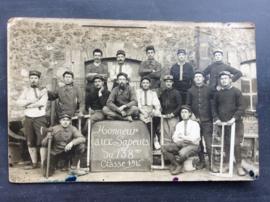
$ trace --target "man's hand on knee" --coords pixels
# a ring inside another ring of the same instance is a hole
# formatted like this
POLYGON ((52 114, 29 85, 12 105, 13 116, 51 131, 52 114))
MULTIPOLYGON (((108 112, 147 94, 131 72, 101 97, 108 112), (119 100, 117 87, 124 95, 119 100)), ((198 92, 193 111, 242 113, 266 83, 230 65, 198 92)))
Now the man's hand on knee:
POLYGON ((65 152, 70 151, 73 146, 73 142, 71 142, 65 146, 65 152))

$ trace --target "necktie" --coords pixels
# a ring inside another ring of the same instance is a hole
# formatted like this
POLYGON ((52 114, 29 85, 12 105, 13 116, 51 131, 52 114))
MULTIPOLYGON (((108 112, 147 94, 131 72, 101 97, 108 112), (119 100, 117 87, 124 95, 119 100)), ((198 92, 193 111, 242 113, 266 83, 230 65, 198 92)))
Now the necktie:
POLYGON ((144 90, 144 97, 145 105, 149 105, 147 103, 147 90, 144 90))
POLYGON ((184 136, 187 136, 187 122, 188 121, 184 120, 184 136))
POLYGON ((36 88, 32 88, 34 89, 35 97, 38 98, 38 97, 37 93, 36 88))
POLYGON ((180 66, 180 73, 179 80, 182 81, 183 79, 183 64, 179 64, 180 66))
POLYGON ((119 65, 119 73, 122 72, 122 65, 123 64, 119 65))

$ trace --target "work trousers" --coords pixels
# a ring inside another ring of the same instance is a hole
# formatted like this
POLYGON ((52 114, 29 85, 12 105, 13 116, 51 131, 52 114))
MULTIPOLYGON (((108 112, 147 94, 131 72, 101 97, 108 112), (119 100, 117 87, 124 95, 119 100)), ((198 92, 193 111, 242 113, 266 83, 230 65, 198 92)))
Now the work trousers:
MULTIPOLYGON (((105 120, 106 116, 103 114, 102 110, 94 110, 94 114, 91 114, 91 129, 94 123, 95 125, 95 123, 100 121, 105 120)), ((88 130, 88 121, 86 118, 85 122, 86 120, 83 130, 83 134, 86 135, 88 130)))
MULTIPOLYGON (((119 119, 119 115, 120 117, 121 115, 117 113, 116 112, 111 110, 109 107, 105 106, 104 108, 103 106, 102 112, 107 116, 109 116, 115 119, 119 119)), ((138 116, 139 112, 139 110, 137 106, 133 106, 129 108, 124 110, 126 112, 127 116, 134 116, 132 117, 138 116)))
POLYGON ((201 139, 200 144, 201 150, 198 155, 199 155, 200 162, 206 163, 205 162, 204 151, 203 138, 204 138, 207 154, 208 154, 209 162, 211 162, 211 146, 212 142, 213 126, 213 122, 211 121, 204 121, 200 123, 201 139))
POLYGON ((179 122, 179 117, 175 117, 168 119, 166 118, 162 119, 165 121, 163 121, 164 133, 164 144, 169 143, 173 142, 172 141, 172 137, 174 133, 176 126, 179 122))

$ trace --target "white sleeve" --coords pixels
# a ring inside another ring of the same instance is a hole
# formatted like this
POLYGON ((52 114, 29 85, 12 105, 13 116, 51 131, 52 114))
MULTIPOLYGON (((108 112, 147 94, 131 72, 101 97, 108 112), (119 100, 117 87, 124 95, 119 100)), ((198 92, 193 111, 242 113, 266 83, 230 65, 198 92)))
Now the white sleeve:
POLYGON ((113 65, 110 70, 110 80, 113 81, 114 81, 115 78, 116 80, 116 72, 115 71, 116 67, 117 66, 113 65))
POLYGON ((181 133, 181 127, 182 123, 181 125, 182 122, 181 122, 177 124, 175 131, 173 135, 172 140, 174 141, 175 138, 179 138, 182 134, 181 133))
POLYGON ((23 107, 27 105, 27 100, 26 95, 27 89, 25 89, 17 100, 16 103, 17 105, 23 107))
POLYGON ((194 142, 195 141, 200 140, 200 127, 199 125, 195 120, 192 124, 192 129, 191 129, 189 137, 190 137, 190 141, 194 142))
POLYGON ((138 103, 138 107, 141 108, 142 107, 141 103, 140 94, 140 89, 137 89, 136 92, 137 99, 138 103))

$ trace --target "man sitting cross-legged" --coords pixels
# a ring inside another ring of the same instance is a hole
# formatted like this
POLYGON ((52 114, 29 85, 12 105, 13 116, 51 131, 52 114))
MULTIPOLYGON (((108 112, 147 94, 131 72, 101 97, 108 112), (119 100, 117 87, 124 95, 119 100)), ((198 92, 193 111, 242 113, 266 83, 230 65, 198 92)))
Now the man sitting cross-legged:
POLYGON ((197 155, 200 150, 199 144, 200 142, 200 128, 198 123, 197 122, 190 119, 192 112, 189 106, 187 105, 182 105, 181 110, 181 117, 184 120, 177 124, 176 129, 172 138, 174 143, 170 143, 164 144, 161 148, 162 153, 166 156, 168 160, 170 160, 173 165, 170 170, 172 175, 176 175, 180 173, 181 173, 183 164, 185 160, 192 156, 197 155), (175 156, 174 155, 178 153, 179 155, 179 160, 176 160, 175 156))
MULTIPOLYGON (((58 160, 62 160, 65 162, 62 171, 67 171, 67 168, 68 160, 76 154, 80 154, 84 152, 85 150, 85 144, 86 140, 84 136, 73 126, 71 124, 71 116, 67 114, 63 114, 60 118, 60 124, 56 126, 48 128, 43 127, 41 128, 41 132, 45 134, 48 132, 51 132, 52 136, 48 133, 48 135, 43 139, 42 144, 45 148, 48 144, 48 138, 51 136, 52 139, 51 149, 50 156, 50 161, 49 176, 53 175, 54 171, 55 173, 55 168, 58 162, 58 160)), ((44 162, 44 177, 46 173, 47 163, 47 158, 44 162)))
POLYGON ((132 116, 138 116, 138 112, 139 112, 137 105, 137 100, 136 93, 131 86, 127 85, 128 81, 128 76, 126 73, 120 72, 117 76, 117 81, 119 85, 113 89, 107 101, 107 106, 103 107, 102 111, 106 116, 107 114, 107 119, 114 120, 112 119, 118 120, 122 120, 133 121, 132 116))

